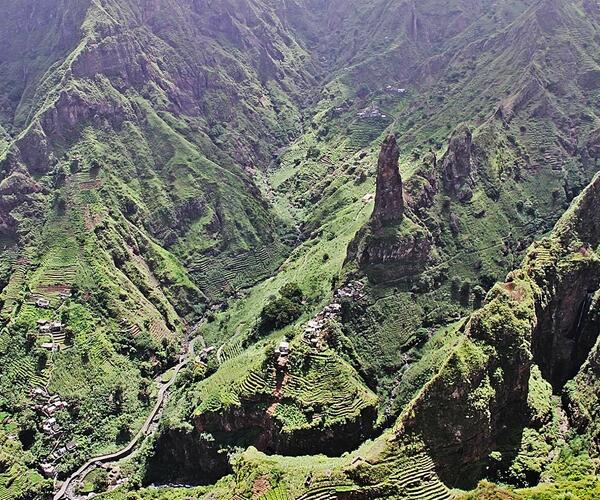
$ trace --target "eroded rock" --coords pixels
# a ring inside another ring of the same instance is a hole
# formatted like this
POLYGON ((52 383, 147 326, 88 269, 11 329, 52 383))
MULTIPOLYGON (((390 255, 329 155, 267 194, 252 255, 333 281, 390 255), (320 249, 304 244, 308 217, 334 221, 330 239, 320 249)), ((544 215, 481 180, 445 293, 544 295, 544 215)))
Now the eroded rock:
POLYGON ((374 227, 380 227, 392 222, 398 222, 404 214, 403 186, 398 164, 399 158, 399 149, 394 135, 389 135, 383 143, 381 149, 378 162, 377 175, 375 205, 371 220, 374 227))
POLYGON ((451 137, 448 149, 442 160, 442 177, 444 188, 448 193, 458 198, 462 201, 466 201, 470 200, 473 194, 472 189, 475 183, 473 176, 472 155, 472 134, 469 128, 466 124, 461 124, 456 128, 451 137))

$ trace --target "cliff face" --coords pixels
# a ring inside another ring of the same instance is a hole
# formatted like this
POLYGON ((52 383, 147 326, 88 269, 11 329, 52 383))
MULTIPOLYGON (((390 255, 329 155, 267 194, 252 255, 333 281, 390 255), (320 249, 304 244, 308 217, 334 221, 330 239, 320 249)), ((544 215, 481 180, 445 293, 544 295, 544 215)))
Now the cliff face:
POLYGON ((273 402, 265 399, 243 401, 241 407, 230 407, 216 413, 204 413, 194 418, 194 426, 198 433, 206 432, 213 434, 220 443, 232 440, 245 446, 254 446, 259 450, 269 454, 296 456, 322 454, 328 456, 335 457, 355 449, 365 440, 373 435, 373 424, 377 413, 373 406, 364 408, 345 422, 330 424, 325 428, 318 426, 290 430, 282 429, 281 423, 274 419, 266 410, 273 402))
POLYGON ((489 452, 510 444, 517 430, 529 425, 528 393, 532 365, 538 364, 543 375, 559 394, 567 380, 575 375, 596 344, 598 331, 586 327, 591 305, 590 297, 600 284, 600 258, 596 252, 600 235, 595 224, 600 176, 597 176, 558 224, 552 236, 533 246, 521 268, 509 274, 506 283, 496 285, 487 298, 487 304, 472 316, 465 328, 464 337, 438 373, 401 417, 398 434, 414 432, 424 439, 436 461, 438 473, 447 484, 469 486, 482 475, 489 452))

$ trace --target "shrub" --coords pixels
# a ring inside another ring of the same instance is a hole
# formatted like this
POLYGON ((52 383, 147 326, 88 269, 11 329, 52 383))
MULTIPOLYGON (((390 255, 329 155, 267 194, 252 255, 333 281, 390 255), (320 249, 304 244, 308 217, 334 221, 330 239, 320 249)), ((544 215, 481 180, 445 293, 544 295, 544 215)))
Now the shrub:
POLYGON ((291 282, 283 286, 279 292, 282 297, 289 299, 293 301, 302 301, 304 295, 301 289, 297 283, 291 282))
POLYGON ((321 153, 320 149, 317 147, 313 145, 308 150, 306 154, 306 158, 309 159, 317 159, 320 157, 321 153))
POLYGON ((302 303, 304 295, 298 284, 293 282, 285 284, 281 289, 279 298, 271 298, 269 302, 265 305, 261 313, 260 320, 260 328, 263 332, 281 328, 290 324, 300 317, 303 311, 304 307, 302 303))
POLYGON ((108 472, 103 469, 99 469, 92 481, 92 488, 94 492, 102 492, 106 490, 109 484, 108 472))
POLYGON ((301 304, 293 301, 285 297, 280 298, 268 303, 263 309, 261 313, 261 326, 263 330, 268 331, 288 325, 300 317, 302 313, 302 308, 301 304))

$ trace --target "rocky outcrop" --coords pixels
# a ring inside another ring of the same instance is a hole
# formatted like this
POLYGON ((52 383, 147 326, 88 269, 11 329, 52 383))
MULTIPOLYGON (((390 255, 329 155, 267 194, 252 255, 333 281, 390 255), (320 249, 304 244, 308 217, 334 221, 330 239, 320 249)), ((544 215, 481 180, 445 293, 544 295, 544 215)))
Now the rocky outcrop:
POLYGON ((0 233, 4 234, 13 233, 18 229, 19 221, 25 214, 33 215, 34 206, 35 202, 41 199, 39 193, 42 193, 42 187, 30 176, 28 172, 21 168, 17 168, 0 182, 0 233))
POLYGON ((360 269, 365 271, 372 281, 392 281, 409 277, 422 271, 430 261, 433 247, 433 239, 430 233, 420 222, 416 215, 405 205, 402 181, 398 166, 399 151, 395 136, 391 134, 382 144, 377 171, 377 186, 374 211, 368 224, 360 230, 348 248, 347 262, 356 261, 360 269))
POLYGON ((364 440, 373 436, 376 413, 375 406, 367 406, 359 411, 355 417, 339 423, 334 423, 325 427, 305 426, 292 431, 282 429, 280 424, 264 408, 270 403, 263 398, 252 401, 244 401, 240 407, 231 406, 216 412, 207 412, 194 417, 194 425, 197 433, 209 432, 220 442, 232 441, 248 446, 254 446, 265 453, 292 456, 322 454, 329 456, 339 456, 358 447, 364 440))
POLYGON ((423 156, 421 164, 410 178, 405 184, 406 194, 406 201, 409 206, 419 214, 426 213, 428 208, 432 206, 438 191, 437 158, 434 152, 430 151, 423 156))
POLYGON ((402 219, 404 212, 403 186, 398 164, 399 158, 399 149, 394 135, 389 135, 382 144, 378 162, 376 186, 375 206, 371 219, 371 223, 374 228, 379 228, 390 223, 398 222, 402 219))
POLYGON ((443 185, 446 192, 462 201, 469 201, 473 195, 472 190, 474 184, 472 158, 472 148, 473 144, 471 131, 466 124, 460 124, 452 134, 447 151, 442 160, 442 164, 441 168, 443 185))

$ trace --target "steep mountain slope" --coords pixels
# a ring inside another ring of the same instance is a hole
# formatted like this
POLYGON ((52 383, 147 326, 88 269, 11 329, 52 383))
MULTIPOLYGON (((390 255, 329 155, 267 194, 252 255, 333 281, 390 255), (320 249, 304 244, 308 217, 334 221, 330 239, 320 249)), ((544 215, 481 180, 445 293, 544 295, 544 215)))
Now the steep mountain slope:
POLYGON ((158 390, 193 336, 205 343, 178 378, 158 432, 134 461, 119 464, 132 489, 149 482, 220 483, 197 494, 337 495, 350 497, 448 498, 447 486, 472 486, 483 477, 519 486, 534 485, 540 478, 573 479, 559 474, 563 452, 571 449, 585 472, 594 468, 582 448, 595 452, 597 301, 597 179, 576 199, 598 169, 598 9, 580 0, 444 1, 233 0, 51 1, 43 4, 9 1, 0 24, 0 42, 10 49, 0 57, 0 204, 2 305, 0 343, 0 411, 6 412, 3 448, 17 450, 0 472, 8 497, 16 496, 22 472, 31 492, 50 488, 33 469, 61 479, 91 456, 123 447, 145 420, 158 390), (571 204, 551 236, 529 246, 551 228, 571 204), (493 284, 526 258, 505 284, 493 284))
POLYGON ((276 268, 287 248, 281 237, 288 231, 264 202, 249 173, 298 130, 300 93, 311 79, 294 60, 308 56, 280 27, 273 26, 270 9, 264 4, 223 4, 172 2, 56 2, 38 6, 11 2, 5 7, 2 34, 9 49, 2 60, 3 102, 3 141, 0 213, 2 221, 2 317, 5 325, 0 336, 2 403, 16 418, 21 443, 32 455, 34 464, 46 463, 63 473, 96 451, 113 449, 131 437, 149 410, 157 387, 152 379, 174 362, 186 332, 212 301, 260 279, 276 268), (29 36, 48 18, 51 29, 42 36, 29 36), (67 403, 57 410, 50 397, 67 403), (62 451, 67 443, 75 443, 76 450, 62 451), (15 35, 14 25, 21 23, 24 29, 15 35))

